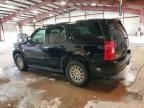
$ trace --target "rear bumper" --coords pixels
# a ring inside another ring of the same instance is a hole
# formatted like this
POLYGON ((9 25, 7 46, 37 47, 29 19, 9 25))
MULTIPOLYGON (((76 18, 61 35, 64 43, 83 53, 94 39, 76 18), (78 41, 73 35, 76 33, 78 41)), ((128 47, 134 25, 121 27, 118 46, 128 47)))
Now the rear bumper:
POLYGON ((127 65, 129 64, 131 56, 131 52, 129 50, 127 54, 125 57, 125 58, 120 61, 107 62, 99 63, 100 64, 96 63, 90 63, 90 69, 92 78, 93 77, 96 76, 94 77, 99 76, 112 76, 117 74, 126 68, 127 65))

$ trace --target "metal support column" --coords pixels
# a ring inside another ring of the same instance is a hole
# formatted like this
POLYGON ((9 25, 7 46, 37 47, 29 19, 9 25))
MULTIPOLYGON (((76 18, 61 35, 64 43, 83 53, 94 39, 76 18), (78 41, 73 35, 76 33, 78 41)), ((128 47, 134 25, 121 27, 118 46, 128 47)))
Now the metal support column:
POLYGON ((143 34, 144 36, 144 11, 142 11, 140 17, 141 29, 141 34, 143 34))
POLYGON ((119 0, 119 4, 118 8, 119 12, 119 16, 122 16, 123 9, 121 8, 123 8, 122 4, 122 0, 119 0))
POLYGON ((55 23, 57 23, 57 20, 55 15, 54 19, 55 17, 55 23))
POLYGON ((36 30, 36 24, 35 23, 33 24, 34 30, 36 30))
POLYGON ((0 41, 2 41, 2 19, 0 19, 0 41))
POLYGON ((69 10, 68 16, 69 14, 68 18, 69 16, 69 22, 71 22, 71 12, 69 10))
POLYGON ((21 22, 18 22, 19 32, 23 32, 23 27, 21 22))
POLYGON ((104 7, 103 9, 103 20, 105 18, 104 7))
POLYGON ((125 13, 123 9, 123 25, 125 22, 125 13))
POLYGON ((85 9, 85 21, 87 18, 87 11, 85 9))
POLYGON ((2 41, 2 28, 0 24, 0 41, 2 41))

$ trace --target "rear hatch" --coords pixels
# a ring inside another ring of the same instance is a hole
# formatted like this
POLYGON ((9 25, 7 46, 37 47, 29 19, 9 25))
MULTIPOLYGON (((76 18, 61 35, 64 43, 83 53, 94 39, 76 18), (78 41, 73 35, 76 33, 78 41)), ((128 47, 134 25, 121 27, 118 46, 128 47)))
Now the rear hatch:
POLYGON ((113 40, 114 41, 115 53, 115 58, 116 60, 120 60, 124 58, 126 56, 128 48, 128 37, 127 33, 125 29, 119 20, 110 20, 106 21, 106 23, 107 27, 103 27, 103 29, 107 29, 109 30, 104 30, 106 33, 106 31, 108 32, 104 35, 109 35, 109 39, 113 40))

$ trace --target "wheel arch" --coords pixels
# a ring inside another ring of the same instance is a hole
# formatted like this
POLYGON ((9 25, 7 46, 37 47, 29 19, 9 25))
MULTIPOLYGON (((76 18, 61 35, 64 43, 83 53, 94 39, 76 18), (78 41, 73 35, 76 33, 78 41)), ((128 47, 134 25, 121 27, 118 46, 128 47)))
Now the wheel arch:
POLYGON ((85 65, 87 70, 88 70, 88 74, 89 72, 89 64, 87 58, 82 55, 78 54, 72 54, 74 55, 69 55, 65 56, 62 60, 62 65, 61 63, 62 70, 64 73, 65 75, 65 71, 66 67, 70 61, 78 61, 85 65))
POLYGON ((19 54, 23 56, 25 61, 27 61, 26 57, 24 53, 18 50, 14 50, 13 53, 13 59, 17 53, 18 54, 19 54))

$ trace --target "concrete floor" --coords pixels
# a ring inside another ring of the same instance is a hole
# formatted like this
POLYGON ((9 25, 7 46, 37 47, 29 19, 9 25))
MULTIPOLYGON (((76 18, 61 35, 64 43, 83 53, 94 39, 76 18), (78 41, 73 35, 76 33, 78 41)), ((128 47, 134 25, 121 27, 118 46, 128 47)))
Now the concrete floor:
POLYGON ((52 74, 49 72, 43 70, 39 70, 31 69, 27 72, 19 72, 15 66, 12 59, 11 54, 11 49, 3 50, 3 52, 0 52, 0 108, 144 108, 144 83, 143 85, 144 77, 144 68, 142 68, 135 83, 132 86, 128 87, 135 79, 136 74, 144 62, 144 47, 138 46, 132 46, 132 59, 130 65, 122 72, 118 75, 114 77, 110 80, 106 79, 100 80, 95 80, 91 81, 87 87, 81 88, 72 85, 67 82, 64 77, 60 75, 52 74))

